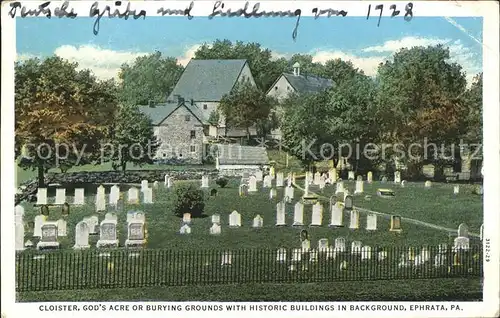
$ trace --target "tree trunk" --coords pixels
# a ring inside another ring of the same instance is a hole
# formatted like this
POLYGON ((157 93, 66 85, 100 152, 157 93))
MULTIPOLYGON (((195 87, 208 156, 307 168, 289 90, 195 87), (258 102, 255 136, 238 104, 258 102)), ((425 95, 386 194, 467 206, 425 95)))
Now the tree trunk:
POLYGON ((42 164, 39 164, 37 169, 38 171, 38 186, 39 188, 43 188, 45 187, 44 172, 44 168, 42 164))

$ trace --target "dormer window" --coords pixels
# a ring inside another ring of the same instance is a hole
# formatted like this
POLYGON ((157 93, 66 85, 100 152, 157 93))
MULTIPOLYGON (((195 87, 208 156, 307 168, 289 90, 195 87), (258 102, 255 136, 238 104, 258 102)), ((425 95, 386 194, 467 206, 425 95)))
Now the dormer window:
POLYGON ((208 107, 207 104, 203 104, 203 109, 206 110, 207 110, 208 107))
POLYGON ((190 121, 190 115, 185 115, 185 120, 186 122, 190 121))

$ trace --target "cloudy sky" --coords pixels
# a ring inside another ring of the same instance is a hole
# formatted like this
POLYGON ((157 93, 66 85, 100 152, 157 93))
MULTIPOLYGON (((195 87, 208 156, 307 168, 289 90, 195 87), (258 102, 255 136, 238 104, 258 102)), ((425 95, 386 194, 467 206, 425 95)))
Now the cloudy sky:
POLYGON ((96 76, 103 79, 115 77, 121 64, 131 62, 137 57, 157 50, 168 56, 176 57, 181 64, 186 64, 200 44, 212 42, 217 39, 228 39, 232 41, 259 42, 262 46, 270 49, 278 56, 289 56, 299 52, 313 55, 315 61, 322 62, 332 58, 350 60, 369 75, 375 75, 378 63, 390 58, 399 48, 443 43, 450 48, 451 59, 461 64, 466 72, 469 80, 482 69, 482 18, 470 18, 416 17, 409 23, 400 18, 383 18, 378 28, 376 18, 367 20, 363 17, 348 17, 315 20, 311 17, 302 17, 296 41, 291 38, 295 23, 295 18, 266 18, 254 19, 232 18, 217 18, 210 20, 204 17, 196 17, 191 20, 180 17, 149 17, 144 20, 101 19, 99 35, 94 35, 92 31, 94 19, 84 17, 75 19, 53 19, 39 18, 17 19, 17 54, 19 60, 34 57, 43 57, 55 54, 67 59, 78 62, 80 67, 92 69, 96 76))

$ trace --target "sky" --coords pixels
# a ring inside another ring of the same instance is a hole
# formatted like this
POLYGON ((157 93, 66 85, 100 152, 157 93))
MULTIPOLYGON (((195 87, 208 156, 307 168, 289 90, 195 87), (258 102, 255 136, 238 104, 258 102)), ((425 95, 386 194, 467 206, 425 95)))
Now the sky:
POLYGON ((379 63, 391 58, 395 52, 404 47, 441 44, 449 47, 451 60, 460 64, 466 72, 469 81, 482 70, 482 18, 472 17, 449 18, 439 17, 414 17, 409 23, 400 18, 383 17, 378 28, 376 18, 350 17, 321 18, 316 20, 312 17, 301 17, 296 40, 291 37, 295 24, 296 18, 215 18, 211 20, 205 17, 194 17, 191 21, 184 17, 148 17, 143 20, 101 19, 99 34, 94 36, 93 30, 94 18, 80 17, 75 19, 20 18, 16 19, 17 37, 16 41, 17 59, 22 60, 33 57, 41 58, 55 54, 59 56, 78 63, 80 68, 90 68, 98 78, 105 79, 116 77, 122 63, 131 63, 139 56, 159 51, 165 55, 175 57, 184 65, 192 58, 197 48, 204 43, 210 43, 217 39, 227 39, 232 41, 257 42, 263 47, 272 50, 275 57, 288 57, 297 53, 312 55, 314 61, 321 63, 333 58, 347 59, 370 76, 375 75, 379 63))

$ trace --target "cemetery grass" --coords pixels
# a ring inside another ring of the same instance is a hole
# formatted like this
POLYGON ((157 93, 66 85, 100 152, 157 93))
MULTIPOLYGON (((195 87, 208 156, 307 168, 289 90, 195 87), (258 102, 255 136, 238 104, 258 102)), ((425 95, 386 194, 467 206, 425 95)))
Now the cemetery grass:
POLYGON ((480 278, 447 278, 445 279, 389 280, 379 281, 334 282, 322 283, 282 284, 239 284, 165 287, 145 288, 115 289, 111 291, 106 289, 29 292, 18 293, 17 298, 19 302, 76 301, 203 301, 224 301, 228 302, 249 301, 482 301, 483 296, 480 278))

